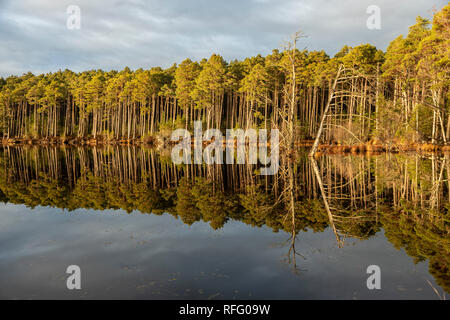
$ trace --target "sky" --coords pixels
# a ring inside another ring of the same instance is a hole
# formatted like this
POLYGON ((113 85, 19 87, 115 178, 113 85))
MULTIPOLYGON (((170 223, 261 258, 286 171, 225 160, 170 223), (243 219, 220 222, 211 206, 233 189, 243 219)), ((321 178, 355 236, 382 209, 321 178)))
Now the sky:
POLYGON ((209 57, 213 53, 221 54, 226 60, 241 59, 259 54, 266 55, 276 48, 280 48, 285 40, 297 30, 301 30, 307 37, 300 40, 299 49, 324 50, 332 57, 344 45, 354 46, 364 43, 370 43, 385 51, 391 40, 402 34, 406 34, 418 15, 431 19, 435 8, 439 10, 448 3, 444 0, 297 0, 108 0, 0 0, 0 76, 18 75, 30 71, 36 74, 68 69, 78 72, 92 69, 119 70, 127 66, 133 69, 160 66, 166 68, 187 58, 198 60, 209 57), (380 7, 381 29, 368 29, 366 22, 371 14, 365 12, 371 4, 380 7), (80 29, 67 28, 67 20, 73 21, 73 12, 66 12, 70 5, 76 5, 80 10, 80 29))

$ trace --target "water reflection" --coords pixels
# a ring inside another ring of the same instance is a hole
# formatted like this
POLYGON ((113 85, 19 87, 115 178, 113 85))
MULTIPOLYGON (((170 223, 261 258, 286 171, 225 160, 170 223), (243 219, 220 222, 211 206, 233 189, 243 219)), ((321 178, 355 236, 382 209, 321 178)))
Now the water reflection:
POLYGON ((311 160, 301 150, 292 159, 282 159, 279 173, 274 176, 258 176, 258 167, 254 165, 175 165, 170 160, 170 152, 133 147, 77 148, 25 147, 10 147, 0 150, 0 201, 32 207, 41 206, 74 210, 79 208, 100 210, 119 209, 157 215, 169 213, 189 226, 200 220, 206 222, 216 231, 228 223, 241 223, 252 226, 270 228, 273 232, 284 231, 290 235, 287 261, 296 273, 302 273, 303 254, 296 242, 303 231, 323 232, 330 226, 340 247, 344 246, 348 238, 367 240, 384 230, 384 235, 395 248, 401 248, 417 262, 428 261, 429 271, 442 291, 450 291, 449 230, 449 161, 446 157, 410 155, 348 156, 332 155, 311 160))

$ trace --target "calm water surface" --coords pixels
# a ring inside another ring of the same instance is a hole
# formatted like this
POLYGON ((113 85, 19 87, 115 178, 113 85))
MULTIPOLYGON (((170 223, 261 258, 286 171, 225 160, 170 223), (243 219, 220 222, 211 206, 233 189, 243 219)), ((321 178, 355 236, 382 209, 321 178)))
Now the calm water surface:
POLYGON ((449 291, 448 183, 446 158, 396 155, 367 157, 330 156, 317 159, 320 175, 316 176, 303 152, 299 152, 294 168, 295 219, 279 200, 285 189, 284 176, 262 177, 255 174, 255 169, 247 166, 174 166, 167 154, 136 148, 78 149, 41 148, 3 148, 0 158, 0 256, 0 299, 79 299, 114 298, 137 299, 439 299, 430 284, 441 294, 449 291), (80 266, 82 274, 82 290, 66 289, 66 267, 74 264, 80 266), (375 264, 381 267, 381 290, 368 290, 366 267, 375 264), (331 207, 331 220, 324 207, 324 197, 331 207), (325 195, 319 190, 318 179, 323 180, 325 195))

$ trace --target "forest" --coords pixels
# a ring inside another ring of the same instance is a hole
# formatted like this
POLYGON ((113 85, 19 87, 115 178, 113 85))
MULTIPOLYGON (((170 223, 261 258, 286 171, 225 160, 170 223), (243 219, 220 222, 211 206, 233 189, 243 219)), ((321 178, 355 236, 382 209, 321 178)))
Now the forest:
POLYGON ((450 138, 450 24, 450 4, 440 11, 435 13, 432 21, 418 17, 406 36, 400 36, 392 41, 385 52, 369 44, 362 44, 354 47, 344 46, 334 57, 330 57, 323 51, 298 50, 296 46, 289 45, 264 57, 259 55, 240 61, 235 60, 227 62, 218 53, 198 62, 187 59, 166 69, 155 67, 148 69, 113 71, 92 70, 78 73, 67 70, 37 75, 30 73, 0 79, 0 134, 4 145, 23 143, 63 144, 68 143, 110 144, 114 143, 137 144, 154 144, 169 136, 174 128, 192 129, 194 120, 201 120, 206 128, 264 128, 271 129, 281 127, 283 122, 288 122, 296 140, 311 140, 316 136, 322 117, 327 128, 323 143, 348 146, 357 143, 372 143, 384 145, 423 144, 446 145, 450 138))

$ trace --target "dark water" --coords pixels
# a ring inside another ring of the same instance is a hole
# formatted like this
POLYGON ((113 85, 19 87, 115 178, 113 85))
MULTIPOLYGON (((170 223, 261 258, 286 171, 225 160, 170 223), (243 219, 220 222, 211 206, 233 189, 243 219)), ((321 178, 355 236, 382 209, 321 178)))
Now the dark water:
POLYGON ((200 299, 437 299, 450 289, 449 226, 449 160, 443 157, 410 155, 348 156, 324 156, 317 160, 319 175, 301 149, 292 165, 292 176, 287 175, 281 170, 277 176, 259 176, 255 167, 242 165, 175 165, 170 162, 170 153, 129 147, 97 149, 32 147, 0 149, 0 249, 0 298, 44 299, 49 298, 77 299, 85 298, 200 299), (65 270, 70 264, 81 267, 81 290, 67 290, 65 270), (378 265, 381 270, 381 290, 369 290, 366 285, 368 265, 378 265), (294 200, 294 216, 283 200, 290 191, 294 200), (323 199, 332 208, 328 215, 323 199), (324 192, 318 187, 323 182, 324 192))

